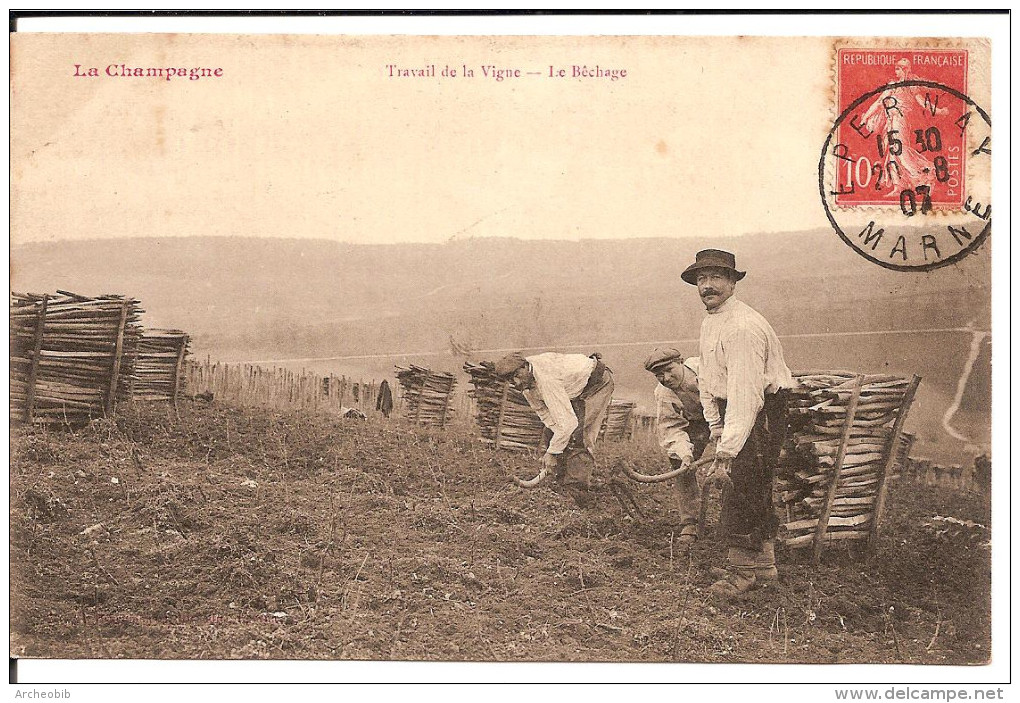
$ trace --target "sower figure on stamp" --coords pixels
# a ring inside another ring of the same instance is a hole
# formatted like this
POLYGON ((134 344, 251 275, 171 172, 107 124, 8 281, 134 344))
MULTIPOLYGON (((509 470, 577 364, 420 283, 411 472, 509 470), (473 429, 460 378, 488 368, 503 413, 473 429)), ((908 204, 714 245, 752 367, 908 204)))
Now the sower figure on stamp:
POLYGON ((693 463, 702 458, 710 438, 710 428, 703 414, 698 383, 699 358, 695 357, 685 360, 677 348, 655 349, 645 362, 645 369, 655 375, 659 382, 654 391, 656 406, 657 434, 659 444, 666 452, 676 477, 680 518, 679 550, 683 554, 688 553, 699 536, 701 517, 702 496, 693 463))
POLYGON ((535 485, 550 473, 561 482, 578 504, 584 506, 590 502, 591 473, 594 467, 594 449, 602 423, 607 413, 614 389, 613 374, 597 355, 569 354, 548 352, 525 357, 519 353, 507 355, 495 363, 496 375, 515 384, 551 433, 540 473, 532 481, 518 481, 519 485, 527 487, 535 485))
POLYGON ((709 315, 703 321, 699 343, 700 351, 699 388, 702 405, 715 447, 714 459, 705 483, 730 484, 722 508, 721 524, 728 544, 727 568, 712 570, 719 579, 709 590, 724 597, 745 593, 760 582, 777 579, 773 544, 778 527, 772 496, 775 470, 788 424, 788 390, 795 386, 776 333, 764 317, 734 296, 736 284, 746 273, 737 270, 733 254, 718 250, 703 250, 681 276, 686 283, 696 286, 709 315))
MULTIPOLYGON (((905 188, 910 189, 922 185, 932 186, 936 177, 935 164, 919 152, 911 139, 911 127, 918 123, 918 116, 929 110, 931 115, 948 113, 948 108, 926 105, 926 92, 922 86, 900 86, 883 91, 864 113, 862 120, 867 130, 878 134, 880 138, 886 140, 898 134, 902 139, 898 153, 891 142, 884 150, 880 171, 887 174, 888 184, 887 193, 897 193, 905 188)), ((919 79, 912 72, 909 59, 901 58, 894 66, 895 77, 891 84, 919 79)))

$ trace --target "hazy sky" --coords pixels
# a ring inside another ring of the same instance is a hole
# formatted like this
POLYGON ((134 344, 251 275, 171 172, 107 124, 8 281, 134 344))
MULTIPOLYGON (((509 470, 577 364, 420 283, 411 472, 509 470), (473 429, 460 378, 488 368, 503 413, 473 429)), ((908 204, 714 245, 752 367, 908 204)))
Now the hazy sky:
POLYGON ((823 38, 487 37, 391 37, 14 34, 12 41, 12 241, 70 238, 211 235, 326 238, 360 243, 441 242, 453 237, 587 238, 724 235, 828 226, 817 193, 817 156, 832 120, 832 41, 823 38), (222 77, 196 80, 109 76, 128 67, 222 67, 222 77), (574 65, 626 71, 626 78, 571 78, 574 65), (483 74, 482 66, 521 70, 522 77, 498 81, 483 74), (391 77, 390 65, 400 69, 436 69, 436 77, 391 77), (567 71, 567 78, 549 77, 550 67, 567 71), (78 77, 92 66, 100 77, 78 77), (442 77, 447 65, 459 75, 442 77))

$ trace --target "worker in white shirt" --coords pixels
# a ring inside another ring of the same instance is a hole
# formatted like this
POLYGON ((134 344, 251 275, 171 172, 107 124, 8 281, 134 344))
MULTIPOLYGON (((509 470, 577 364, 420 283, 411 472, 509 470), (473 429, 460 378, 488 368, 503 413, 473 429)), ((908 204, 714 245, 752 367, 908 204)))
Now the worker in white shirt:
POLYGON ((614 388, 613 374, 597 355, 570 354, 547 352, 525 357, 519 353, 509 354, 495 363, 496 375, 515 384, 551 433, 539 475, 531 481, 518 481, 518 485, 533 486, 550 473, 571 490, 571 494, 580 505, 587 505, 594 464, 594 448, 603 421, 607 413, 614 388))
POLYGON ((696 286, 708 313, 702 325, 699 343, 700 353, 699 388, 703 409, 715 444, 714 461, 705 479, 709 482, 730 484, 722 510, 721 522, 728 544, 727 569, 713 571, 719 579, 709 590, 724 596, 741 595, 762 582, 779 578, 775 567, 774 542, 778 527, 772 496, 775 470, 788 424, 788 390, 795 386, 774 328, 757 312, 734 296, 735 286, 746 274, 736 269, 735 258, 730 252, 709 249, 697 253, 696 260, 680 275, 685 282, 696 286))

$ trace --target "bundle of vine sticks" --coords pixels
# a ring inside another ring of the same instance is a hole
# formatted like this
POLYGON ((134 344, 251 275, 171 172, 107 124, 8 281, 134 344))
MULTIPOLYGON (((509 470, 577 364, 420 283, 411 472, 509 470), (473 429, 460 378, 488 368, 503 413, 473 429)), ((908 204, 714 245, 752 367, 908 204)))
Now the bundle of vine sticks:
POLYGON ((10 308, 10 413, 13 420, 39 423, 61 423, 77 425, 112 412, 117 401, 129 399, 141 333, 140 316, 142 312, 137 301, 123 296, 107 295, 93 298, 58 290, 57 295, 12 294, 10 308))
POLYGON ((136 400, 153 401, 175 401, 183 389, 185 377, 183 366, 189 350, 190 339, 188 334, 180 330, 172 329, 146 329, 140 339, 132 389, 132 398, 136 400))
POLYGON ((820 543, 835 540, 870 540, 877 530, 887 487, 886 480, 893 470, 902 446, 902 424, 920 379, 881 374, 866 375, 843 371, 796 373, 800 386, 791 393, 790 410, 791 430, 780 458, 776 487, 777 502, 785 513, 783 539, 791 547, 815 546, 820 553, 820 543))
POLYGON ((427 368, 411 364, 408 368, 396 366, 396 376, 403 390, 404 408, 404 415, 419 424, 442 427, 452 417, 451 396, 457 381, 452 374, 443 372, 434 372, 427 368))
POLYGON ((465 372, 469 374, 472 387, 467 393, 476 401, 476 418, 483 440, 494 445, 496 449, 519 450, 537 450, 541 448, 545 426, 519 390, 512 385, 496 376, 493 362, 485 361, 478 363, 466 362, 463 367, 465 372))
POLYGON ((632 418, 636 403, 632 401, 620 400, 612 400, 610 404, 602 426, 600 438, 607 440, 620 441, 630 437, 632 433, 632 418))

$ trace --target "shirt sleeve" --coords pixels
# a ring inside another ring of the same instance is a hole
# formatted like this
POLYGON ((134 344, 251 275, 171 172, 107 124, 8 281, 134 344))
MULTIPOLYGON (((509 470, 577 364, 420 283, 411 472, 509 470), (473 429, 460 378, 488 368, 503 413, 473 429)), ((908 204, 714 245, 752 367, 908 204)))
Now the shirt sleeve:
POLYGON ((758 414, 764 405, 766 340, 752 329, 743 327, 736 330, 723 341, 727 370, 727 406, 723 430, 717 449, 717 456, 734 458, 741 451, 752 430, 758 414))
POLYGON ((659 444, 671 459, 677 459, 683 461, 689 461, 693 455, 693 446, 687 432, 689 422, 676 402, 669 398, 668 394, 661 392, 657 387, 655 395, 657 402, 657 432, 659 444))
POLYGON ((552 421, 549 411, 545 404, 537 394, 531 390, 524 390, 522 394, 543 423, 548 427, 552 421))
POLYGON ((717 406, 715 398, 702 387, 698 389, 704 416, 710 428, 711 436, 714 440, 721 436, 723 428, 723 422, 717 406))
POLYGON ((578 421, 565 390, 560 384, 543 378, 536 374, 535 382, 538 390, 541 395, 541 400, 533 398, 533 394, 526 394, 527 399, 542 421, 553 433, 546 453, 552 454, 561 454, 567 446, 571 436, 578 425, 578 421))

